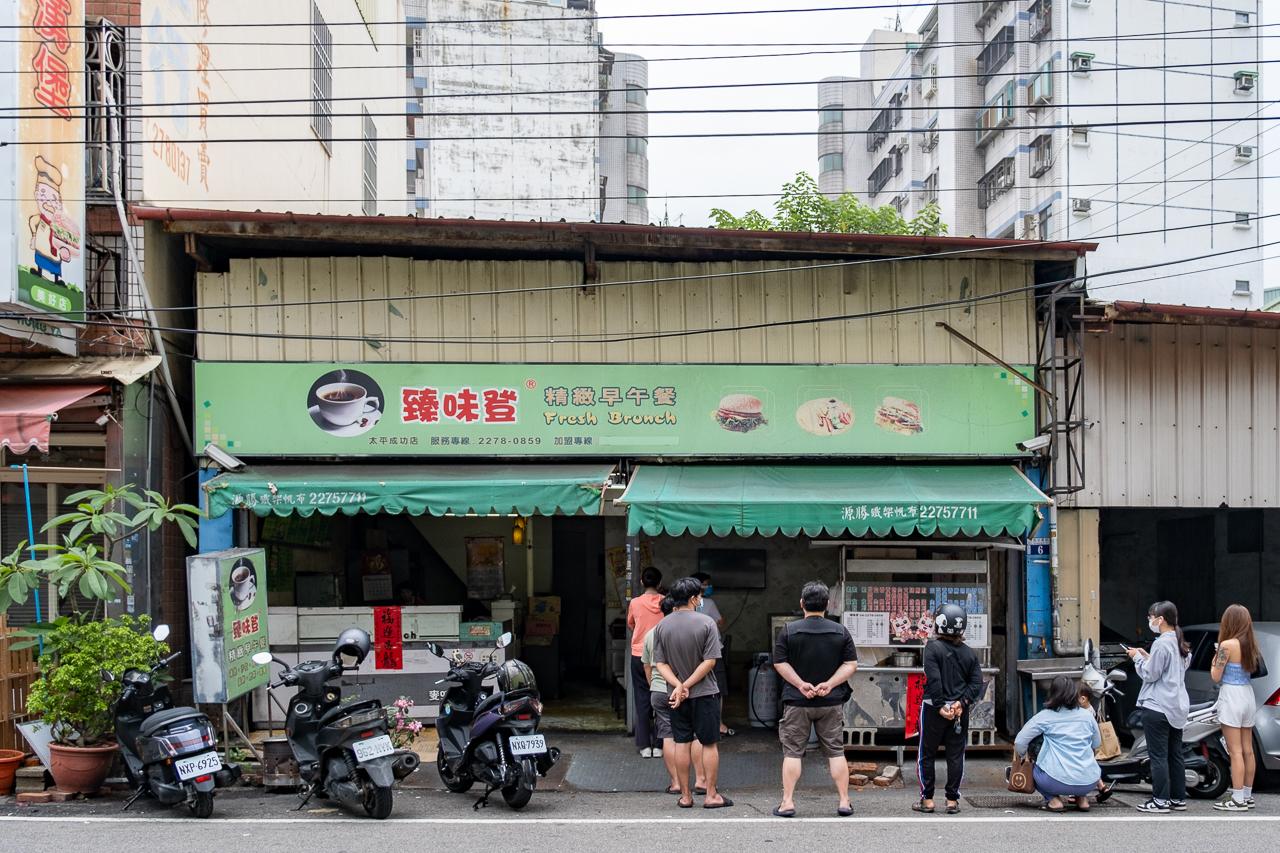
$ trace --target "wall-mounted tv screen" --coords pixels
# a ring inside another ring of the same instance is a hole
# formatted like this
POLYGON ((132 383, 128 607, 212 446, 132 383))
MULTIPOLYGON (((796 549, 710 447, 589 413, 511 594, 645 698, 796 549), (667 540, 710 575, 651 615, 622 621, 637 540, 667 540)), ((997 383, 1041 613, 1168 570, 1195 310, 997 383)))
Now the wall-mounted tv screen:
POLYGON ((698 550, 698 570, 712 576, 712 586, 727 589, 764 589, 766 585, 766 551, 762 549, 726 549, 704 548, 698 550))

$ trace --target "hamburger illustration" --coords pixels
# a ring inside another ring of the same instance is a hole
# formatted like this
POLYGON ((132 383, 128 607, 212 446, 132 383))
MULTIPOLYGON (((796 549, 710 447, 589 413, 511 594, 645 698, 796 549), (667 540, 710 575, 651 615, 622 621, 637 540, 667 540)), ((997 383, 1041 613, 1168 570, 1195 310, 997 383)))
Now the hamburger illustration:
POLYGON ((886 397, 876 411, 875 423, 882 428, 905 435, 912 435, 920 433, 924 430, 918 405, 912 402, 896 397, 886 397))
POLYGON ((799 426, 807 432, 821 436, 833 435, 843 433, 853 425, 854 415, 852 407, 844 401, 834 398, 811 400, 801 405, 796 412, 796 419, 799 426))
POLYGON ((714 417, 723 428, 731 432, 747 433, 767 423, 762 413, 763 405, 759 398, 748 394, 731 394, 722 398, 714 417))

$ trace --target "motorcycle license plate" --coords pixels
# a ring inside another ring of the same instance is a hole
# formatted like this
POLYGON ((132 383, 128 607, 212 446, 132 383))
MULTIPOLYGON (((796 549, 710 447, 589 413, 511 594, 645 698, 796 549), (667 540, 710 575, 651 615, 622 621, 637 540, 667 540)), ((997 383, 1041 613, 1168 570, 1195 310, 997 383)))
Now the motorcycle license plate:
POLYGON ((544 734, 524 736, 513 736, 509 738, 509 745, 512 754, 516 756, 541 754, 547 751, 544 734))
POLYGON ((366 762, 394 753, 394 748, 389 735, 382 735, 363 740, 356 741, 351 744, 355 756, 359 762, 366 762))
POLYGON ((204 775, 212 774, 222 769, 222 763, 219 756, 216 752, 210 752, 173 761, 175 770, 179 779, 185 781, 204 775))

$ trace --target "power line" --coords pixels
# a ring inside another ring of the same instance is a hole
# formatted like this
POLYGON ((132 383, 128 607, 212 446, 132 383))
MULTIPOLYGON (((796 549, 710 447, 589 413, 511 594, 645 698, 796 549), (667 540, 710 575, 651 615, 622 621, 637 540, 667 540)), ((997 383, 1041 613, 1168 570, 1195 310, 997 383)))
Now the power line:
MULTIPOLYGON (((791 52, 626 58, 603 59, 598 56, 591 59, 507 62, 408 63, 340 65, 330 65, 329 70, 424 69, 471 67, 537 67, 546 66, 650 63, 750 59, 899 52, 924 49, 923 45, 868 45, 851 42, 835 43, 783 43, 778 46, 841 47, 837 50, 808 50, 791 52)), ((1014 39, 1008 44, 1091 43, 1203 40, 1204 35, 1224 31, 1239 33, 1240 27, 1226 26, 1142 33, 1058 38, 1014 39)), ((234 67, 220 66, 183 68, 169 67, 129 69, 128 74, 138 74, 212 71, 219 73, 296 70, 311 71, 312 65, 297 66, 266 66, 234 67)), ((519 43, 495 42, 471 46, 479 47, 522 48, 580 47, 585 50, 599 51, 599 45, 585 42, 556 42, 519 43)), ((957 40, 948 42, 934 41, 927 45, 928 50, 986 46, 987 42, 982 40, 957 40)), ((1280 38, 1280 32, 1254 35, 1218 36, 1215 40, 1249 40, 1280 38)), ((0 74, 38 74, 35 69, 0 69, 0 74)), ((238 41, 213 44, 252 46, 260 43, 238 41)), ((1256 25, 1258 29, 1277 27, 1279 23, 1256 25)), ((688 46, 720 47, 713 43, 688 46)), ((86 73, 94 73, 95 69, 87 66, 86 73)), ((728 43, 724 48, 740 46, 728 43)))
MULTIPOLYGON (((745 277, 838 268, 845 268, 895 262, 927 260, 1013 250, 1023 250, 1055 245, 1058 241, 1020 241, 1013 244, 988 247, 969 247, 914 255, 861 259, 765 269, 599 282, 591 286, 598 288, 608 288, 745 277)), ((329 305, 333 306, 378 303, 430 301, 550 292, 581 289, 582 283, 578 281, 557 285, 434 294, 408 294, 396 296, 359 297, 326 300, 276 301, 266 305, 256 303, 154 307, 155 312, 178 313, 208 311, 255 310, 329 305)), ((1113 237, 1135 236, 1233 224, 1229 222, 1202 223, 1106 236, 1113 237)), ((100 309, 81 313, 117 316, 139 312, 143 309, 100 309)), ((55 312, 35 312, 24 315, 55 318, 63 316, 55 312)), ((1280 215, 1276 213, 1257 217, 1257 219, 1269 219, 1280 215)))
MULTIPOLYGON (((1031 284, 989 294, 903 307, 812 318, 762 322, 695 329, 672 330, 588 339, 561 335, 506 337, 483 337, 447 338, 352 336, 247 332, 159 326, 132 326, 152 331, 221 337, 281 340, 312 340, 365 343, 374 338, 381 343, 430 344, 475 343, 481 345, 497 345, 554 344, 559 341, 587 344, 612 344, 730 332, 756 331, 832 322, 845 322, 911 313, 923 313, 993 300, 1016 294, 1052 289, 1091 279, 1142 271, 1279 245, 1279 240, 1261 246, 1232 249, 1172 260, 1031 284)), ((4 319, 20 319, 31 315, 3 314, 4 319)))
MULTIPOLYGON (((583 89, 559 89, 452 93, 430 93, 412 97, 405 93, 362 96, 336 96, 322 99, 325 104, 354 101, 365 102, 388 100, 403 101, 413 99, 427 100, 459 98, 512 97, 551 95, 588 95, 597 96, 607 93, 625 94, 629 89, 622 87, 594 87, 583 89)), ((826 78, 815 80, 689 84, 646 87, 645 92, 724 90, 810 86, 833 82, 826 78)), ((197 107, 222 104, 249 105, 288 103, 313 104, 317 100, 313 98, 286 97, 204 101, 196 100, 143 103, 127 105, 135 109, 188 106, 197 107)), ((1137 66, 1118 66, 1108 69, 1095 69, 1094 75, 1135 71, 1175 71, 1179 69, 1227 66, 1239 69, 1240 60, 1137 66)), ((989 79, 1002 78, 1018 70, 1002 71, 989 75, 975 73, 930 76, 938 80, 989 79)), ((879 78, 860 78, 851 82, 874 83, 908 83, 920 78, 896 76, 879 78)), ((45 108, 26 106, 0 106, 0 113, 20 111, 39 111, 45 108)), ((67 104, 72 111, 101 108, 100 104, 67 104)), ((1063 75, 1075 73, 1069 68, 1045 70, 1044 74, 1063 75)), ((1280 59, 1255 60, 1251 65, 1266 65, 1280 63, 1280 59)), ((258 70, 273 71, 278 69, 264 68, 258 70)))

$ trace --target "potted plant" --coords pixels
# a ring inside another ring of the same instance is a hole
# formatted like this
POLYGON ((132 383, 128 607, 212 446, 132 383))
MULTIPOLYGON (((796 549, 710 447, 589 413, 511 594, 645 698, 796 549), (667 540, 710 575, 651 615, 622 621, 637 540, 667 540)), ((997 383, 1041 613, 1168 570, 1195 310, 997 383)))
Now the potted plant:
POLYGON ((122 540, 146 530, 154 532, 167 523, 175 524, 192 547, 196 546, 196 525, 202 511, 188 504, 170 504, 161 494, 147 489, 140 495, 129 485, 77 492, 65 501, 75 509, 49 521, 41 530, 61 533, 61 543, 30 546, 24 542, 0 562, 0 614, 14 603, 24 603, 34 590, 50 585, 62 604, 62 615, 22 630, 28 646, 40 645, 39 677, 31 689, 27 710, 44 718, 54 739, 50 771, 61 791, 92 792, 102 785, 114 757, 110 708, 120 688, 118 682, 105 683, 100 675, 104 664, 116 669, 152 664, 165 647, 147 633, 147 619, 124 616, 104 618, 107 603, 129 590, 124 567, 111 559, 122 540))

